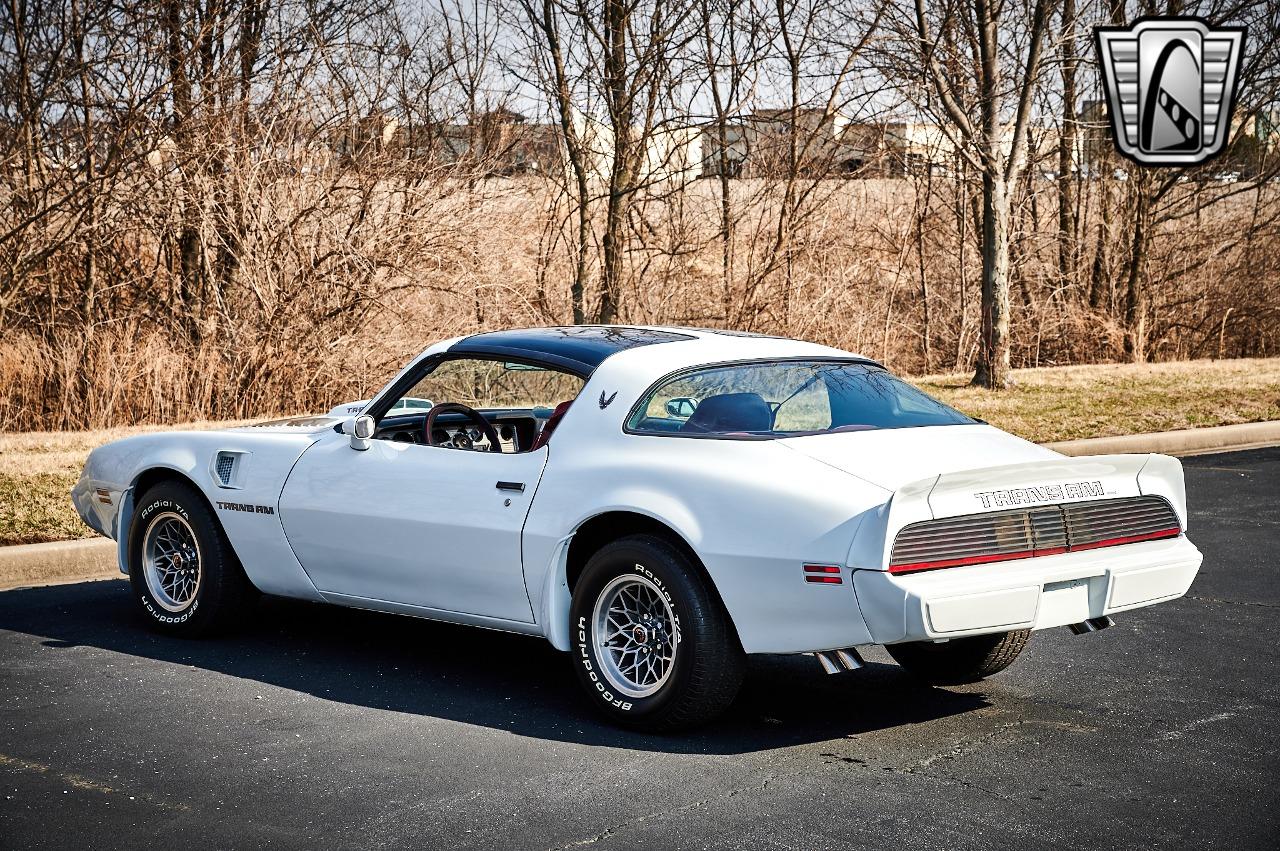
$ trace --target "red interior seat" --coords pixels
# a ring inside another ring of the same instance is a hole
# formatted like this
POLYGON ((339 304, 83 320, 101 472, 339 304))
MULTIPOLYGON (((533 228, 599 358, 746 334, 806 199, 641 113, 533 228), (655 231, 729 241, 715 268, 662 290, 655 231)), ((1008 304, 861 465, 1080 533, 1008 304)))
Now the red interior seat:
POLYGON ((564 415, 572 404, 572 400, 560 402, 554 409, 552 413, 530 449, 530 451, 535 451, 546 445, 550 438, 552 433, 564 415))

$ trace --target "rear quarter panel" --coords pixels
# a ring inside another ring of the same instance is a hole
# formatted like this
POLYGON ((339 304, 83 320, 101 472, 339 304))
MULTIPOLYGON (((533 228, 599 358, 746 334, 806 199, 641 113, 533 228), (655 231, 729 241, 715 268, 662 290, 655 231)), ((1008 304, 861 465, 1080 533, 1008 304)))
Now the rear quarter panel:
MULTIPOLYGON (((575 446, 567 429, 553 437, 547 467, 532 504, 523 538, 526 581, 535 612, 551 612, 546 595, 555 593, 557 570, 563 576, 565 537, 593 517, 609 511, 629 511, 653 517, 671 527, 700 557, 726 606, 747 653, 784 653, 852 646, 869 640, 844 563, 863 516, 888 498, 887 491, 765 441, 706 440, 618 434, 617 439, 575 446), (840 566, 845 581, 840 586, 805 583, 802 568, 806 562, 840 566)), ((553 626, 549 636, 558 645, 553 626)))

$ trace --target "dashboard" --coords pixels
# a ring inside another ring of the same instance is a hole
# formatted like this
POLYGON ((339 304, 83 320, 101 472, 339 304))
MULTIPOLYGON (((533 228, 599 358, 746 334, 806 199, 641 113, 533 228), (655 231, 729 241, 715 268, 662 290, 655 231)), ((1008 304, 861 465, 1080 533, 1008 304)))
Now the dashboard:
MULTIPOLYGON (((502 453, 528 451, 552 412, 550 407, 518 410, 480 410, 498 434, 502 453)), ((433 440, 435 445, 475 451, 490 451, 489 442, 478 427, 461 415, 442 414, 435 422, 433 440)), ((424 428, 426 416, 424 412, 409 414, 392 414, 382 417, 374 438, 425 445, 424 428)))

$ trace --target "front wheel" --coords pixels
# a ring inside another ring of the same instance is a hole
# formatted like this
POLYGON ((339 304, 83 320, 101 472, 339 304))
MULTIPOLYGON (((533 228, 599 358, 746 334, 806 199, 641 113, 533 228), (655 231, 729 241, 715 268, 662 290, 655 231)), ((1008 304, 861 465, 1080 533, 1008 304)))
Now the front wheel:
POLYGON ((975 682, 1002 671, 1013 663, 1023 650, 1031 634, 1029 629, 953 639, 943 642, 924 641, 887 645, 886 649, 899 665, 915 676, 937 685, 951 685, 975 682))
POLYGON ((160 631, 184 637, 195 637, 218 631, 239 619, 254 598, 255 590, 249 582, 218 521, 199 493, 190 485, 175 481, 164 481, 147 490, 138 501, 130 531, 129 549, 130 584, 146 620, 160 631))
POLYGON ((618 724, 654 731, 673 731, 706 722, 726 709, 737 694, 746 664, 741 645, 722 604, 686 556, 663 539, 638 534, 608 544, 590 558, 574 590, 571 610, 575 669, 593 704, 618 724))

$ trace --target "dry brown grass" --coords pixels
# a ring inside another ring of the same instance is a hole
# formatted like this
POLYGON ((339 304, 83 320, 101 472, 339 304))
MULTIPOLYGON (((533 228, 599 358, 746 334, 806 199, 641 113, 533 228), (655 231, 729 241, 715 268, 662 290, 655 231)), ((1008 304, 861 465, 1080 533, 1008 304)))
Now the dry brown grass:
POLYGON ((136 434, 176 428, 203 429, 240 425, 245 421, 222 423, 199 422, 174 426, 146 425, 90 431, 0 433, 0 545, 20 544, 93 537, 94 533, 80 521, 70 503, 69 492, 78 479, 89 451, 102 444, 136 434))
POLYGON ((970 375, 931 376, 913 380, 923 389, 968 414, 982 418, 1003 429, 1038 442, 1120 435, 1280 419, 1280 358, 1215 361, 1094 365, 1016 370, 1016 388, 1001 393, 969 386, 970 375))

